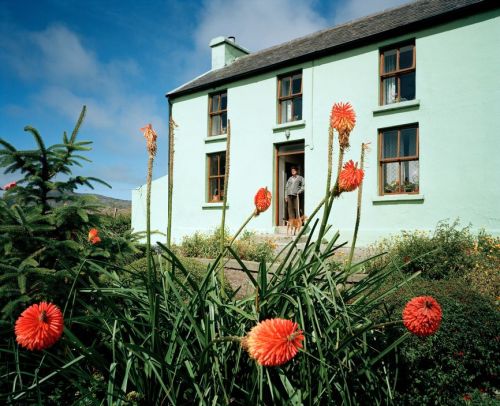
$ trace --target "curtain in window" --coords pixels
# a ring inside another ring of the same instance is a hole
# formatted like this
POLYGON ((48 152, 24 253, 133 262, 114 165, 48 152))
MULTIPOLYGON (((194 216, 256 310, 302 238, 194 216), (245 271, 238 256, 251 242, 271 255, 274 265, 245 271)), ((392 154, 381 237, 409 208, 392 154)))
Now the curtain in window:
MULTIPOLYGON (((385 104, 388 104, 396 102, 397 92, 396 86, 396 82, 397 78, 393 76, 392 78, 388 78, 384 80, 383 86, 384 90, 384 100, 385 104)), ((394 54, 391 52, 384 55, 384 72, 391 72, 396 70, 396 66, 397 60, 395 51, 394 54)))

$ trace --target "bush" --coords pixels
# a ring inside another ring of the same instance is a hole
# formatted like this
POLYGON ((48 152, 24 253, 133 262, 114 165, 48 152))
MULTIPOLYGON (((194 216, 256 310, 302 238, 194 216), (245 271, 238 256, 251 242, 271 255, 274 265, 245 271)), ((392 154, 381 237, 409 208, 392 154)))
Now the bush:
MULTIPOLYGON (((397 385, 397 399, 399 404, 406 405, 432 404, 437 405, 456 405, 462 403, 464 398, 476 393, 473 397, 494 400, 495 393, 499 388, 498 378, 500 371, 498 361, 500 357, 500 316, 492 301, 474 291, 462 280, 452 280, 428 281, 421 279, 415 279, 407 287, 388 299, 386 305, 389 317, 393 318, 401 317, 402 306, 417 292, 421 295, 431 295, 437 299, 443 309, 443 320, 440 330, 433 336, 423 339, 412 336, 398 348, 399 363, 389 367, 398 368, 399 378, 397 385)), ((400 334, 402 328, 397 328, 396 333, 400 334)))
POLYGON ((488 297, 492 300, 497 300, 500 296, 500 238, 489 235, 485 232, 481 231, 478 236, 473 250, 470 254, 474 262, 474 267, 465 275, 465 279, 474 290, 488 297))
POLYGON ((452 277, 463 276, 474 268, 475 260, 471 254, 474 249, 476 238, 470 233, 470 227, 459 228, 458 221, 451 223, 444 221, 437 224, 435 232, 431 235, 421 231, 404 232, 398 236, 383 240, 371 249, 377 252, 385 252, 389 254, 378 261, 409 273, 421 272, 422 277, 426 279, 435 280, 452 277))
MULTIPOLYGON (((213 232, 209 233, 196 232, 191 236, 184 237, 180 246, 176 247, 176 252, 185 257, 200 258, 216 258, 220 251, 220 229, 216 228, 213 232)), ((245 231, 239 239, 233 245, 235 251, 242 260, 256 261, 261 262, 261 261, 268 262, 273 259, 275 246, 271 239, 260 238, 253 232, 245 231)), ((226 246, 232 238, 226 230, 225 237, 226 246)))

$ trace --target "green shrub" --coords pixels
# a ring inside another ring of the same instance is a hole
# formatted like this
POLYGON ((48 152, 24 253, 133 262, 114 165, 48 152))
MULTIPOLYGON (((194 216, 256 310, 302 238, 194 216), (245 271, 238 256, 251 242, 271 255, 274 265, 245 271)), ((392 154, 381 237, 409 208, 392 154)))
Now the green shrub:
POLYGON ((497 300, 500 296, 500 237, 493 237, 482 230, 478 235, 474 248, 470 254, 474 261, 474 267, 465 276, 466 280, 474 290, 488 297, 492 300, 497 300))
MULTIPOLYGON (((476 392, 481 393, 481 398, 494 400, 494 393, 499 390, 500 352, 499 340, 500 336, 500 315, 493 302, 471 289, 465 281, 452 279, 435 281, 428 281, 421 279, 414 279, 407 287, 389 298, 386 302, 388 316, 393 319, 400 317, 405 303, 416 295, 430 295, 437 299, 443 309, 443 319, 441 327, 435 335, 424 339, 412 336, 398 348, 399 363, 388 366, 398 370, 397 397, 398 403, 402 405, 455 405, 463 403, 464 396, 476 392)), ((396 335, 400 334, 402 328, 396 328, 396 335)))
MULTIPOLYGON (((210 233, 195 232, 193 235, 184 237, 180 246, 176 247, 176 252, 185 257, 200 258, 216 258, 220 251, 220 229, 218 228, 210 233)), ((259 238, 254 232, 244 231, 241 236, 234 244, 234 250, 242 260, 256 261, 261 262, 261 261, 268 262, 273 259, 275 246, 271 239, 265 238, 259 238)), ((225 237, 225 243, 228 244, 231 239, 231 235, 226 230, 225 237)))
POLYGON ((400 235, 383 240, 374 247, 375 252, 387 252, 388 255, 379 260, 384 264, 401 269, 409 273, 421 272, 422 278, 436 280, 451 277, 463 276, 473 269, 475 262, 471 253, 474 249, 475 239, 470 231, 470 227, 460 228, 458 221, 451 223, 444 221, 438 224, 433 234, 420 231, 404 232, 400 235))

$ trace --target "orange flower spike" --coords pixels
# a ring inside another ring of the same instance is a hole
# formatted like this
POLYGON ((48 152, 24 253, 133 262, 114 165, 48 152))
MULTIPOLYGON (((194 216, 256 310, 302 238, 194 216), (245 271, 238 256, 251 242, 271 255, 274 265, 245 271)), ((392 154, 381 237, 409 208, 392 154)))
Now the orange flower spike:
POLYGON ((334 129, 338 131, 339 135, 339 142, 342 149, 345 149, 349 147, 349 135, 355 125, 356 121, 356 115, 354 110, 349 102, 345 103, 341 102, 339 103, 335 103, 332 108, 330 118, 330 126, 334 129))
POLYGON ((98 230, 95 228, 93 228, 89 230, 88 237, 88 241, 91 242, 94 238, 98 236, 98 230))
POLYGON ((62 313, 58 307, 52 303, 40 302, 29 307, 20 315, 15 324, 15 330, 16 340, 21 346, 30 350, 43 350, 55 344, 60 338, 63 332, 64 326, 64 322, 62 313))
POLYGON ((256 215, 257 215, 265 211, 269 208, 271 204, 272 196, 271 192, 267 188, 260 188, 257 192, 254 198, 254 202, 256 209, 255 211, 256 215))
POLYGON ((94 237, 91 241, 90 239, 91 244, 95 245, 96 244, 100 243, 101 241, 100 237, 98 236, 94 237))
POLYGON ((144 138, 146 139, 147 143, 147 149, 149 154, 154 157, 156 155, 157 147, 157 135, 151 124, 149 124, 139 130, 144 133, 144 138))
POLYGON ((351 159, 345 163, 342 171, 339 176, 339 188, 341 192, 349 192, 354 190, 359 187, 359 186, 363 180, 364 175, 364 171, 357 167, 358 163, 354 163, 351 159))
POLYGON ((254 359, 262 366, 279 366, 291 360, 298 352, 302 347, 304 336, 302 331, 298 329, 298 324, 290 320, 278 318, 263 321, 254 326, 247 335, 241 342, 242 347, 248 352, 250 357, 254 359))
POLYGON ((439 328, 442 318, 442 310, 438 302, 432 296, 422 296, 414 298, 407 303, 403 311, 403 322, 405 326, 411 333, 421 337, 425 337, 434 334, 439 328))

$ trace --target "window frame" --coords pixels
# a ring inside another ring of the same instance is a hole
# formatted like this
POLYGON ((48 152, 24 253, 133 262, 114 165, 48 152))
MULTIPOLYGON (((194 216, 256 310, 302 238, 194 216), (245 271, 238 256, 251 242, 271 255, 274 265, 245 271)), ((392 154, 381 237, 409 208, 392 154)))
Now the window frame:
POLYGON ((383 196, 416 194, 420 194, 420 157, 419 134, 419 123, 413 123, 402 125, 378 129, 378 171, 379 195, 383 196), (410 162, 413 161, 418 161, 418 186, 416 190, 407 192, 403 190, 405 188, 401 183, 401 164, 404 162, 410 162), (407 128, 416 128, 416 155, 400 157, 401 131, 407 128), (400 183, 398 192, 385 192, 385 186, 383 176, 383 165, 390 163, 398 163, 398 179, 400 183), (383 132, 398 130, 397 131, 398 136, 397 143, 397 148, 398 156, 391 158, 383 158, 383 132))
POLYGON ((284 124, 302 120, 303 114, 303 102, 302 104, 302 108, 301 117, 296 120, 287 121, 283 121, 282 112, 282 103, 285 101, 292 100, 292 112, 291 116, 294 117, 294 107, 293 100, 299 98, 303 101, 303 74, 302 70, 300 70, 291 72, 278 76, 277 97, 278 120, 278 124, 284 124), (282 83, 284 79, 288 78, 290 79, 290 96, 281 96, 282 83), (292 85, 293 83, 293 77, 299 75, 300 75, 301 81, 301 85, 300 92, 294 94, 292 85))
POLYGON ((226 155, 226 151, 217 151, 219 152, 210 153, 206 155, 207 163, 207 189, 207 203, 214 203, 221 202, 224 196, 219 192, 217 196, 219 196, 218 200, 213 199, 214 194, 212 193, 211 186, 211 179, 217 179, 217 187, 220 192, 223 188, 225 180, 225 173, 221 173, 221 160, 224 159, 225 164, 226 155), (217 175, 211 175, 212 164, 211 163, 212 159, 210 158, 215 155, 218 156, 217 163, 217 175))
POLYGON ((209 120, 208 127, 208 137, 214 136, 227 135, 227 123, 228 101, 228 94, 227 89, 209 94, 208 111, 209 120), (220 132, 216 134, 212 134, 212 123, 215 116, 220 116, 220 132), (213 96, 219 96, 218 109, 217 111, 212 111, 213 101, 213 96), (221 96, 225 93, 226 95, 226 109, 222 110, 221 107, 221 102, 222 98, 221 96), (225 132, 223 132, 222 121, 222 116, 225 112, 226 116, 226 125, 225 132))
POLYGON ((414 101, 416 98, 416 46, 415 39, 411 39, 403 42, 384 47, 379 50, 379 95, 380 93, 379 102, 380 106, 384 106, 401 102, 401 76, 408 73, 415 72, 415 96, 414 101), (397 88, 396 101, 392 103, 385 103, 384 96, 384 80, 392 77, 396 77, 397 83, 397 88), (413 63, 411 67, 402 69, 399 69, 400 59, 400 49, 407 46, 413 46, 413 63), (396 70, 384 74, 384 53, 392 50, 396 50, 396 70))

